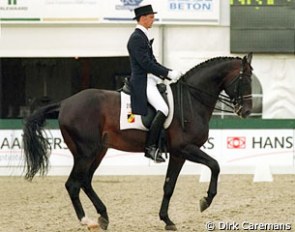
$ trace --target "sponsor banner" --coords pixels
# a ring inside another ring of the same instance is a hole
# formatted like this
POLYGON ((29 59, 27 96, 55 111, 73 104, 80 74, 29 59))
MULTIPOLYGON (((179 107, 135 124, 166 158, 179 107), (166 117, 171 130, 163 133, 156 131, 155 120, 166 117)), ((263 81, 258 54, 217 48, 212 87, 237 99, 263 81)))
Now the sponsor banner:
POLYGON ((220 19, 220 0, 167 0, 165 6, 162 6, 164 10, 163 12, 163 16, 161 20, 163 23, 170 22, 196 22, 202 24, 215 24, 219 23, 220 19))
POLYGON ((3 19, 12 19, 10 20, 22 18, 25 19, 31 18, 30 19, 34 18, 38 18, 42 17, 42 12, 44 12, 44 1, 36 0, 0 0, 0 18, 3 19))
POLYGON ((46 22, 47 21, 56 21, 69 20, 81 22, 86 21, 99 21, 100 14, 98 13, 101 5, 101 1, 97 0, 43 0, 43 4, 44 10, 42 13, 42 21, 46 22))
POLYGON ((0 130, 0 167, 3 166, 22 166, 23 163, 21 157, 22 139, 21 141, 22 135, 22 131, 20 130, 0 130))
POLYGON ((224 146, 222 146, 222 156, 220 160, 221 164, 226 165, 236 165, 240 166, 245 165, 255 165, 255 166, 260 164, 278 166, 293 166, 294 152, 294 130, 290 129, 266 129, 260 130, 244 129, 242 130, 224 130, 222 134, 222 138, 224 146))
POLYGON ((64 21, 70 21, 70 20, 79 22, 90 21, 98 21, 101 9, 99 0, 0 0, 0 17, 3 22, 8 21, 29 21, 27 20, 36 21, 44 21, 42 22, 51 21, 61 22, 64 21))
MULTIPOLYGON (((208 140, 201 149, 208 154, 218 160, 221 166, 257 166, 261 165, 280 166, 284 166, 293 167, 295 159, 294 136, 295 130, 291 129, 240 129, 228 130, 214 129, 210 131, 208 140)), ((22 130, 0 130, 0 167, 19 166, 23 166, 22 135, 22 130)), ((47 130, 46 133, 51 150, 50 162, 51 166, 68 166, 72 167, 73 163, 73 158, 64 141, 59 130, 47 130)), ((148 159, 144 158, 143 153, 135 153, 123 152, 112 149, 110 149, 100 166, 142 166, 159 165, 152 162, 148 159)))
POLYGON ((218 24, 220 19, 220 0, 140 0, 54 0, 0 0, 0 17, 3 22, 28 21, 45 22, 66 22, 79 23, 83 22, 102 23, 115 23, 124 22, 135 23, 132 19, 134 15, 133 9, 141 5, 152 4, 154 10, 158 12, 156 15, 156 21, 160 23, 186 23, 209 24, 218 24))
POLYGON ((101 14, 104 22, 133 22, 134 13, 133 11, 137 6, 143 5, 152 4, 154 11, 159 12, 155 15, 156 19, 156 22, 163 24, 172 23, 186 23, 209 24, 218 24, 220 20, 220 0, 164 0, 160 1, 156 0, 109 0, 104 2, 104 12, 101 14))
MULTIPOLYGON (((0 166, 22 166, 24 161, 23 154, 22 134, 22 130, 0 130, 0 166)), ((45 133, 51 150, 50 161, 51 166, 72 166, 73 162, 72 156, 66 145, 63 141, 63 139, 59 130, 46 130, 45 133)))

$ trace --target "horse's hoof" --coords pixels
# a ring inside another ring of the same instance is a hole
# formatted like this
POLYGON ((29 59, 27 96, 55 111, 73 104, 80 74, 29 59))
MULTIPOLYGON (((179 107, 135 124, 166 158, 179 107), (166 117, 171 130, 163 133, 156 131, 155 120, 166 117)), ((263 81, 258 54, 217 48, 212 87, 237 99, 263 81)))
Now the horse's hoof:
POLYGON ((102 217, 99 217, 98 222, 101 228, 101 229, 106 230, 107 230, 107 229, 109 222, 108 220, 102 217))
POLYGON ((97 231, 98 227, 99 227, 98 223, 86 217, 83 217, 81 220, 81 225, 87 226, 88 230, 93 231, 97 231))
POLYGON ((175 225, 174 224, 172 225, 167 225, 165 226, 165 230, 172 231, 177 231, 177 229, 175 225))
POLYGON ((99 232, 100 231, 99 226, 95 226, 97 227, 88 227, 88 230, 91 232, 99 232))
POLYGON ((209 206, 209 205, 205 197, 204 196, 201 200, 200 198, 200 211, 202 212, 206 210, 209 206))
POLYGON ((90 224, 92 225, 87 225, 88 230, 91 231, 98 231, 99 225, 97 224, 90 224))

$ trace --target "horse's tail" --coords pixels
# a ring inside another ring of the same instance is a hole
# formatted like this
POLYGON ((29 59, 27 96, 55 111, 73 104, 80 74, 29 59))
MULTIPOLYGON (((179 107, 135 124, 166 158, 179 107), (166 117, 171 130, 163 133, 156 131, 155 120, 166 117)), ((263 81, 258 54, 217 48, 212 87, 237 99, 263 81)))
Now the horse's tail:
POLYGON ((38 171, 40 171, 40 174, 43 175, 47 173, 49 161, 49 153, 48 151, 49 145, 47 140, 42 132, 44 128, 47 117, 53 118, 57 118, 59 113, 60 103, 56 103, 49 105, 45 106, 37 110, 33 113, 27 118, 26 118, 23 130, 23 143, 25 159, 25 179, 32 180, 38 171))

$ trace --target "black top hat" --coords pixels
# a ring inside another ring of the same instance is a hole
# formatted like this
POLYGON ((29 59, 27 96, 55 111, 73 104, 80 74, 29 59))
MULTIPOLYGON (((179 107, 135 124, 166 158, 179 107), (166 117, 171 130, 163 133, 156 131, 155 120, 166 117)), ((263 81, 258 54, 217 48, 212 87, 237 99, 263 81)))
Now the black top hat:
POLYGON ((152 6, 150 5, 144 5, 146 6, 142 6, 134 9, 135 15, 136 16, 132 19, 136 19, 140 17, 141 16, 151 14, 155 14, 158 12, 154 12, 152 6))

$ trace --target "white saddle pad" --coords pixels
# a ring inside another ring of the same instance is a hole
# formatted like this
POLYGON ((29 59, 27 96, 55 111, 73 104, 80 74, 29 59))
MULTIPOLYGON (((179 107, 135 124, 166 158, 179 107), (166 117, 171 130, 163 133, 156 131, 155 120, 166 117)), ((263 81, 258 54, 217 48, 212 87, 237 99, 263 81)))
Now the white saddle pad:
MULTIPOLYGON (((121 101, 120 122, 120 130, 135 129, 143 130, 148 132, 148 128, 145 127, 142 121, 141 116, 141 115, 132 114, 131 108, 131 104, 130 95, 127 94, 122 91, 121 92, 121 101)), ((166 85, 167 89, 166 91, 167 93, 169 111, 168 116, 164 124, 164 128, 167 129, 170 125, 173 119, 174 107, 173 94, 170 85, 166 85)))

